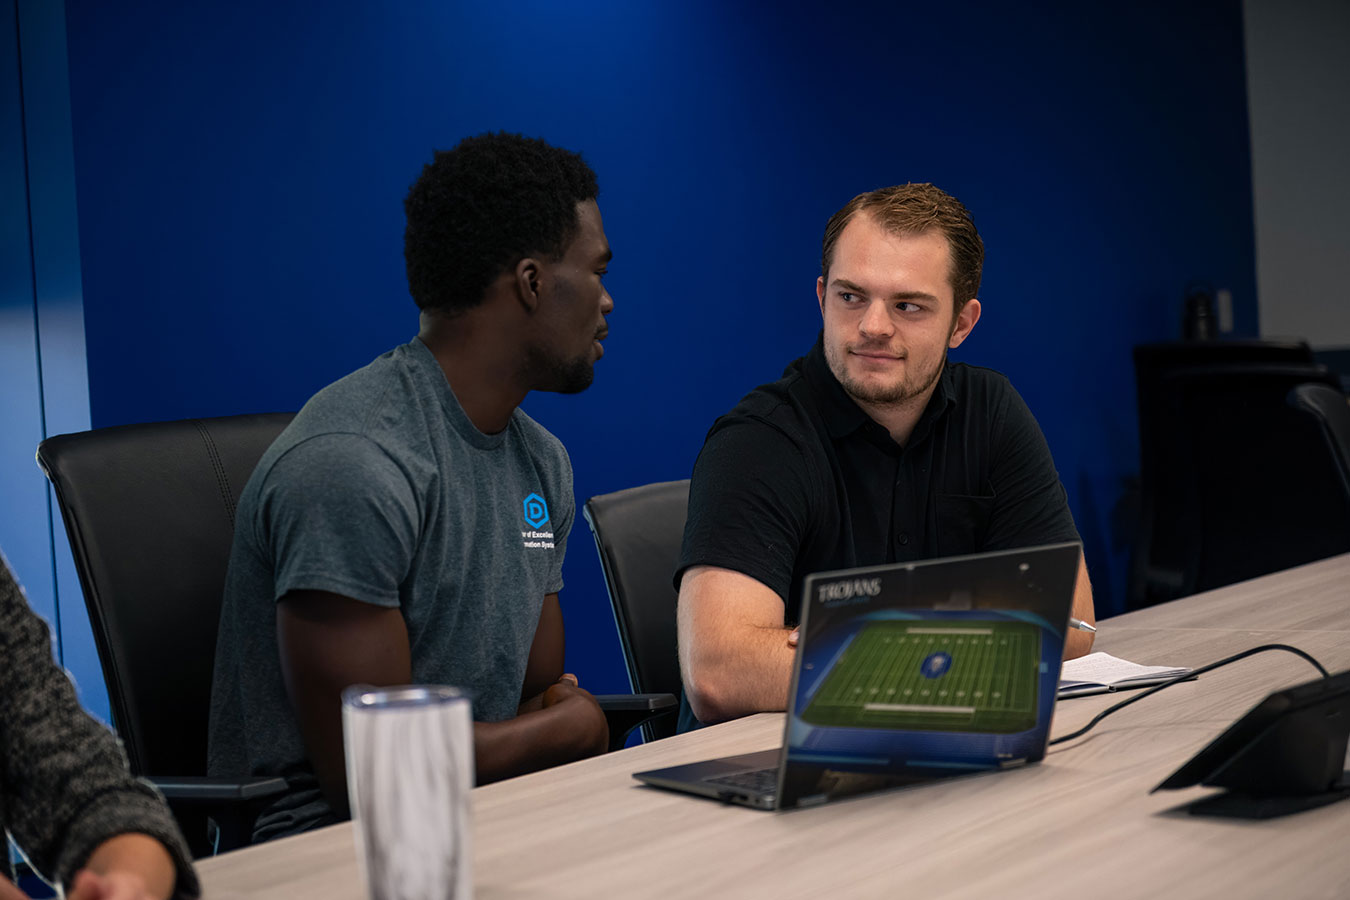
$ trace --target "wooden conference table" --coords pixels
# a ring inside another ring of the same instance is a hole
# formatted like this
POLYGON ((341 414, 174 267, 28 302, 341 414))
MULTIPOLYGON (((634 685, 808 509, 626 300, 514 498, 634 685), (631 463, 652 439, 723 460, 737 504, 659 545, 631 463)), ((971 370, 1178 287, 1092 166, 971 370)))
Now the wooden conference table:
MULTIPOLYGON (((1198 818, 1177 810, 1210 790, 1147 793, 1269 691, 1317 677, 1314 669, 1293 654, 1273 652, 1255 656, 1160 693, 1111 716, 1082 738, 1051 748, 1041 765, 872 795, 787 813, 766 813, 643 787, 629 776, 635 771, 779 745, 783 715, 764 714, 474 790, 474 893, 478 899, 634 897, 689 898, 894 897, 1350 897, 1350 800, 1276 820, 1248 821, 1198 818)), ((1199 666, 1261 643, 1288 642, 1312 654, 1335 673, 1350 668, 1350 555, 1344 555, 1103 622, 1095 647, 1139 663, 1199 666)), ((339 900, 366 897, 357 866, 350 823, 216 857, 199 865, 207 900, 339 900)), ((1058 703, 1052 735, 1070 732, 1121 697, 1103 694, 1058 703)))

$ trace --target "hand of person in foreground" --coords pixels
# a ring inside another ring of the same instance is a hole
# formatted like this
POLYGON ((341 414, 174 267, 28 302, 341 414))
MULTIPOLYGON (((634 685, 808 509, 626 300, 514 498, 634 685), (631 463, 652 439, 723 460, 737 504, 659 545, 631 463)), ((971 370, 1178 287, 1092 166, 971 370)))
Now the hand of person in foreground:
MULTIPOLYGON (((91 855, 84 868, 77 872, 66 895, 66 900, 167 900, 172 895, 176 877, 174 864, 165 848, 155 839, 143 834, 120 834, 100 844, 91 855)), ((7 900, 1 893, 0 900, 7 900)))
POLYGON ((29 898, 11 882, 3 876, 0 876, 0 900, 29 900, 29 898))
POLYGON ((68 900, 164 900, 147 891, 144 879, 138 875, 122 871, 111 872, 105 875, 99 875, 87 870, 81 870, 74 879, 71 890, 66 896, 68 900))

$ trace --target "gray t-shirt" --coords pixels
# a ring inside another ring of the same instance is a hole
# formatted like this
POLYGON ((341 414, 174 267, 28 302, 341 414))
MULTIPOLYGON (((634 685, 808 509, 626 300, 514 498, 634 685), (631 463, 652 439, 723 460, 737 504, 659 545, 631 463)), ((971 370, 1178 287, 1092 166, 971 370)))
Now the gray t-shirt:
POLYGON ((281 775, 292 790, 260 815, 255 831, 258 840, 294 833, 335 821, 313 775, 281 676, 274 604, 291 590, 323 590, 380 606, 400 608, 407 624, 414 682, 455 685, 472 691, 474 719, 497 722, 515 716, 543 597, 562 588, 561 565, 575 510, 570 462, 560 442, 518 409, 503 432, 490 435, 479 432, 465 415, 430 351, 417 338, 318 392, 265 453, 241 495, 218 638, 211 709, 208 770, 214 775, 281 775))

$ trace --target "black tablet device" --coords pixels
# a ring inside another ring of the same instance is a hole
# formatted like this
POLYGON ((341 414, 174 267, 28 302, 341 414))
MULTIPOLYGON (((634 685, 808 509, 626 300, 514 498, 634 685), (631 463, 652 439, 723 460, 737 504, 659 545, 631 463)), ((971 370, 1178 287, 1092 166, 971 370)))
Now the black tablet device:
POLYGON ((1346 770, 1347 743, 1350 738, 1350 671, 1272 693, 1160 784, 1153 791, 1202 785, 1227 788, 1238 793, 1259 796, 1305 796, 1335 792, 1347 787, 1346 770))

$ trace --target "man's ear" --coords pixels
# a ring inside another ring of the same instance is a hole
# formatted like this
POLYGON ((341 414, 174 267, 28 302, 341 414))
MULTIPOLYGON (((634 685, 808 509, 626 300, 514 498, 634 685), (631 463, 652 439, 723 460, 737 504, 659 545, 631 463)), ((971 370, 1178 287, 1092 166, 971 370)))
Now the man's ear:
POLYGON ((538 308, 540 301, 540 290, 541 268, 539 261, 533 258, 528 257, 519 261, 513 269, 514 288, 518 298, 527 311, 532 313, 538 308))
POLYGON ((816 288, 816 292, 818 300, 818 304, 823 319, 824 316, 825 279, 823 275, 817 278, 816 288))
POLYGON ((980 318, 981 308, 980 300, 971 297, 964 305, 956 318, 948 346, 953 349, 959 346, 971 332, 980 318))

